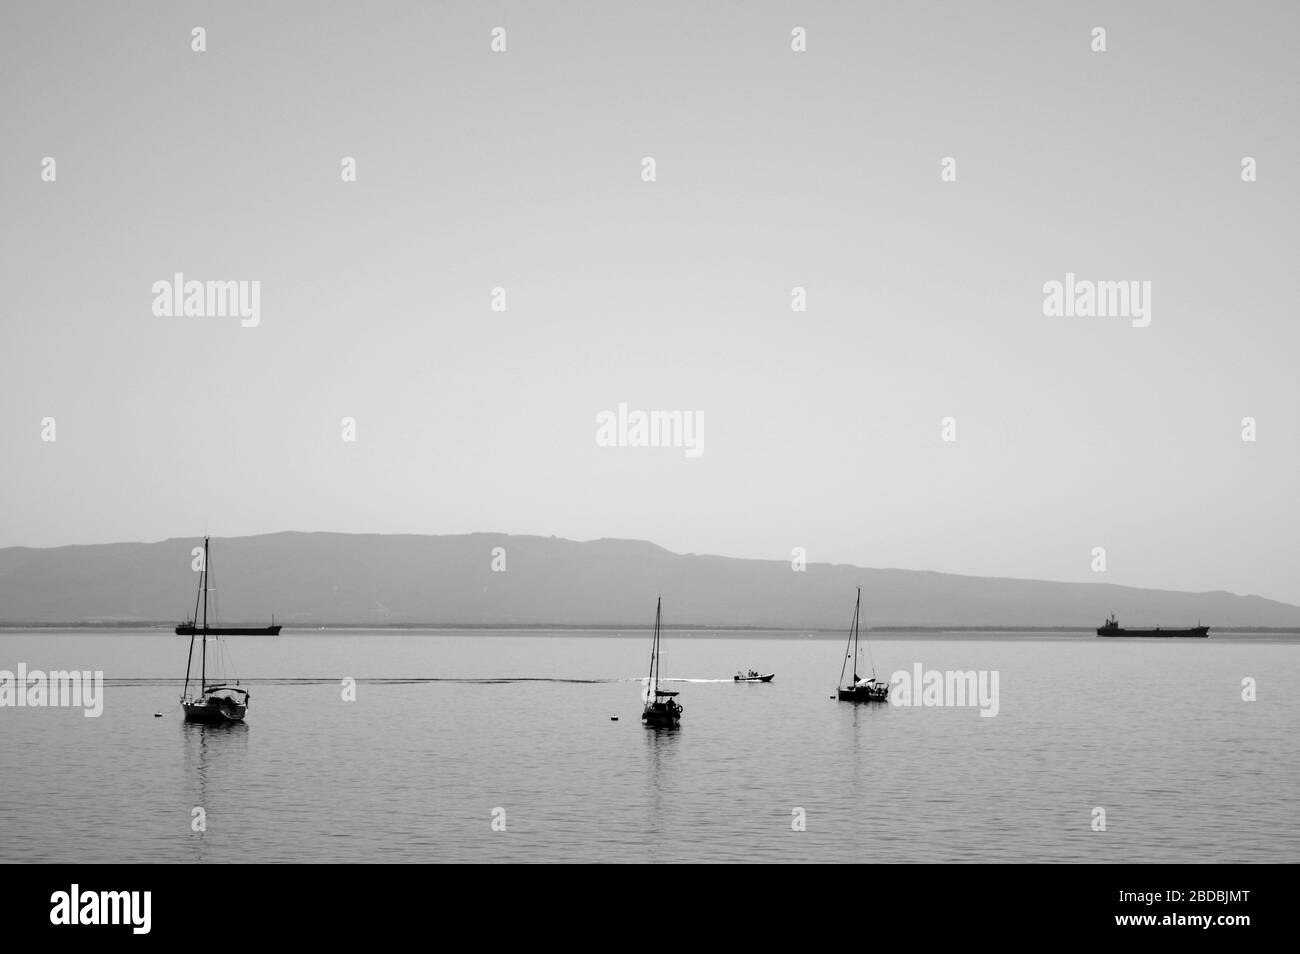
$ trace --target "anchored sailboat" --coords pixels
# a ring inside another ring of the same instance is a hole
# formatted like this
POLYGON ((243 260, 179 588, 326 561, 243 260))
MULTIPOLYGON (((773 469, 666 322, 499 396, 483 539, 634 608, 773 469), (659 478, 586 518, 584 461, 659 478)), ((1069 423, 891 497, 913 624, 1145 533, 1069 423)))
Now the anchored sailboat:
POLYGON ((657 605, 652 644, 650 669, 645 696, 645 707, 643 711, 642 720, 647 727, 662 728, 674 728, 678 726, 683 708, 675 700, 677 692, 660 689, 661 669, 660 665, 661 597, 657 605))
POLYGON ((202 625, 189 625, 190 642, 185 682, 181 702, 186 721, 211 724, 243 722, 249 701, 249 693, 236 684, 232 686, 224 683, 209 684, 207 678, 207 644, 210 636, 218 639, 225 630, 208 627, 209 556, 209 538, 204 539, 204 557, 195 609, 195 622, 199 620, 199 602, 202 601, 202 625), (197 693, 192 695, 190 689, 194 642, 197 635, 201 640, 201 662, 197 693))
MULTIPOLYGON (((857 671, 860 612, 860 587, 858 587, 853 619, 837 689, 837 698, 841 701, 886 701, 888 697, 888 685, 877 678, 873 662, 871 662, 872 674, 870 678, 860 678, 857 671), (846 685, 845 673, 848 669, 849 658, 853 660, 852 681, 846 685)), ((870 653, 868 647, 868 657, 870 663, 870 653)))

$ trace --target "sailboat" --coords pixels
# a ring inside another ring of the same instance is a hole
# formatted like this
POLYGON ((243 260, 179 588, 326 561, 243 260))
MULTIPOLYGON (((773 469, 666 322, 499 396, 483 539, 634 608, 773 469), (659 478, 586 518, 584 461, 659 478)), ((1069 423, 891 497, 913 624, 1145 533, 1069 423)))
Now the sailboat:
POLYGON ((185 682, 181 699, 185 720, 189 722, 216 724, 242 722, 246 714, 250 694, 244 689, 222 683, 209 684, 207 679, 206 650, 209 636, 221 637, 221 628, 208 628, 209 557, 209 538, 204 538, 204 559, 199 582, 199 593, 196 597, 195 622, 199 620, 199 601, 202 600, 202 624, 190 626, 190 643, 185 682), (191 694, 190 687, 195 636, 201 638, 201 665, 196 694, 191 694))
POLYGON ((837 698, 841 701, 886 701, 888 697, 888 684, 878 679, 872 662, 872 675, 868 678, 860 678, 857 672, 857 666, 860 616, 860 587, 858 587, 853 618, 837 690, 837 698), (851 682, 846 684, 845 675, 850 657, 854 662, 851 682))
POLYGON ((659 728, 677 728, 684 708, 674 700, 678 692, 660 689, 660 669, 659 654, 661 623, 661 597, 657 605, 650 662, 650 671, 645 694, 645 705, 641 721, 648 727, 659 728))

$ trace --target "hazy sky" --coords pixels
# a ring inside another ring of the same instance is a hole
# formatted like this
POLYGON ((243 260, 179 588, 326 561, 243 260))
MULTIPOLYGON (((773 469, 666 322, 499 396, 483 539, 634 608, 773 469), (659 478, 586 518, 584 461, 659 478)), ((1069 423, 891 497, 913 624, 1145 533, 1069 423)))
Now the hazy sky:
POLYGON ((245 534, 285 529, 441 533, 480 530, 649 539, 677 551, 786 559, 797 545, 814 561, 1253 593, 1300 603, 1297 558, 1300 382, 1296 374, 1298 10, 1292 3, 167 3, 10 5, 0 36, 0 323, 0 547, 245 534), (154 316, 152 285, 181 271, 188 279, 261 281, 261 321, 154 316), (702 413, 705 452, 595 446, 595 415, 618 406, 702 413), (1151 323, 1043 315, 1044 282, 1079 279, 1151 281, 1151 323), (791 287, 807 287, 808 312, 791 312, 791 287), (1242 157, 1257 158, 1258 182, 1242 182, 1242 157), (357 182, 341 182, 342 157, 356 157, 357 182), (957 182, 940 182, 940 161, 956 158, 957 182), (1107 573, 1090 571, 1094 546, 1106 547, 1107 573), (192 27, 206 28, 207 52, 191 51, 192 27), (1107 52, 1091 52, 1094 26, 1106 27, 1107 52), (490 310, 493 287, 506 288, 508 311, 490 310), (506 28, 507 52, 489 50, 495 26, 506 28), (795 26, 807 28, 807 52, 790 50, 795 26), (658 181, 642 182, 642 157, 654 156, 658 181), (1244 416, 1257 419, 1258 441, 1241 440, 1244 416), (43 157, 56 158, 57 181, 41 181, 43 157), (356 441, 341 439, 341 418, 356 418, 356 441), (57 441, 42 441, 43 418, 55 418, 57 441), (940 440, 946 416, 956 418, 956 441, 940 440))

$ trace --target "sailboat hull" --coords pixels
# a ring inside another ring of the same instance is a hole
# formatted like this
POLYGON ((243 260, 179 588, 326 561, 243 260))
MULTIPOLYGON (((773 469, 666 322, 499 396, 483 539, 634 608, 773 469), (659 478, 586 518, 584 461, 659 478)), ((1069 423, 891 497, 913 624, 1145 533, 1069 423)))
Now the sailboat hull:
POLYGON ((646 727, 657 728, 675 728, 679 726, 682 707, 671 703, 648 705, 643 712, 642 721, 646 727))
POLYGON ((203 724, 222 724, 243 722, 246 714, 246 706, 230 702, 209 699, 196 702, 182 702, 185 721, 203 724))
POLYGON ((647 713, 643 713, 642 722, 648 728, 661 728, 672 729, 679 728, 680 724, 680 717, 647 713))
POLYGON ((872 687, 861 687, 839 688, 837 692, 838 701, 867 702, 882 702, 888 700, 888 686, 874 686, 872 687))

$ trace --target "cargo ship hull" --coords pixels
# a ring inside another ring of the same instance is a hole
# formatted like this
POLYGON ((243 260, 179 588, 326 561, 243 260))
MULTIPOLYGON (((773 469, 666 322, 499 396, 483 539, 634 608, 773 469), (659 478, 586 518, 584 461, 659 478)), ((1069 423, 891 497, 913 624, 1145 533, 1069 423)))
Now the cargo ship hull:
POLYGON ((1149 629, 1130 629, 1104 626, 1096 630, 1097 636, 1108 637, 1208 637, 1209 626, 1204 626, 1182 629, 1165 629, 1161 628, 1149 629))
POLYGON ((201 626, 197 627, 191 624, 176 625, 175 631, 176 635, 189 636, 205 633, 209 635, 279 635, 281 628, 279 624, 263 627, 209 627, 205 628, 201 626))

